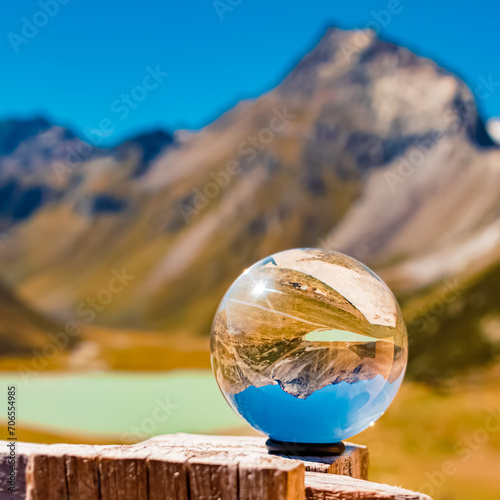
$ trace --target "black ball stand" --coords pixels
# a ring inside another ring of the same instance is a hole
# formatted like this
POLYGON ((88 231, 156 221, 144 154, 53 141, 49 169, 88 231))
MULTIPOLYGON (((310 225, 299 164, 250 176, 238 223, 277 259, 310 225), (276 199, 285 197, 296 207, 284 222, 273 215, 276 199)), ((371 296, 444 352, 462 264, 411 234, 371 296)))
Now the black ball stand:
POLYGON ((300 443, 279 441, 269 438, 266 442, 266 446, 269 452, 273 454, 297 456, 322 456, 341 455, 345 450, 345 445, 343 442, 333 443, 300 443))

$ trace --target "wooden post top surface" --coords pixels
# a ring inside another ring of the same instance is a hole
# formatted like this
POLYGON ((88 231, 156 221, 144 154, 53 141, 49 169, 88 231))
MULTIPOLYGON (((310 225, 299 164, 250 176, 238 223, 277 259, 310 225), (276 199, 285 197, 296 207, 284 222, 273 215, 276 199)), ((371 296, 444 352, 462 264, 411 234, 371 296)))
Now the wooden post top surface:
POLYGON ((368 469, 368 452, 366 447, 346 442, 346 450, 342 455, 333 457, 299 457, 292 448, 288 455, 270 455, 265 446, 265 438, 255 437, 214 436, 184 434, 158 436, 134 445, 118 445, 102 446, 62 444, 46 445, 16 442, 16 492, 9 491, 9 474, 12 463, 7 441, 0 442, 0 500, 306 500, 390 500, 432 500, 425 495, 398 488, 366 481, 368 469))

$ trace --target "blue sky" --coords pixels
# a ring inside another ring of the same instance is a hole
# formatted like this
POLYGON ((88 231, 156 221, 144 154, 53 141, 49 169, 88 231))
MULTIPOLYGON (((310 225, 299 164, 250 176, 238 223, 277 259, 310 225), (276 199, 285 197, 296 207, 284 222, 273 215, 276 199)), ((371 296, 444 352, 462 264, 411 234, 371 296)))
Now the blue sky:
MULTIPOLYGON (((500 4, 491 0, 381 0, 343 2, 332 0, 162 0, 122 1, 114 0, 26 0, 4 3, 0 20, 0 54, 3 74, 0 80, 0 119, 44 115, 55 123, 70 125, 78 135, 86 129, 96 129, 104 118, 113 121, 105 143, 113 144, 139 132, 160 127, 165 129, 200 128, 241 99, 256 96, 272 88, 315 43, 328 25, 350 28, 362 28, 375 21, 383 39, 400 43, 456 72, 473 88, 483 79, 500 82, 498 20, 500 16, 500 4), (150 90, 144 94, 139 90, 124 104, 122 98, 145 80, 150 90), (168 74, 154 80, 146 75, 155 69, 168 74), (396 13, 386 16, 389 7, 396 13)), ((500 115, 500 84, 479 104, 483 117, 500 115)))

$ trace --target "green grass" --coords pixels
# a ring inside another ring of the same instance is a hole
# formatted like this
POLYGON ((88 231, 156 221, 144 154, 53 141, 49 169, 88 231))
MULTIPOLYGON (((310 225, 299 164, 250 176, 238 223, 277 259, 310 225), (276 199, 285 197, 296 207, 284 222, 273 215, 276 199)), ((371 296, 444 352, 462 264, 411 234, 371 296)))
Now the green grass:
POLYGON ((375 481, 402 485, 410 489, 422 490, 436 500, 491 500, 500 498, 500 478, 498 474, 500 463, 500 387, 498 375, 483 374, 479 379, 456 381, 446 389, 438 389, 415 383, 404 384, 396 400, 383 417, 373 427, 356 437, 355 441, 368 445, 371 457, 370 478, 375 481), (497 415, 498 429, 491 430, 489 424, 491 415, 497 415))

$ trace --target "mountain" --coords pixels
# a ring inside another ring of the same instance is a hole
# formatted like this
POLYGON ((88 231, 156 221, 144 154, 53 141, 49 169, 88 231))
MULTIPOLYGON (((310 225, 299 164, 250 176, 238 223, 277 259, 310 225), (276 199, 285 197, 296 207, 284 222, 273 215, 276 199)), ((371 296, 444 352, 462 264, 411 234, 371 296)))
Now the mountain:
POLYGON ((24 124, 25 132, 7 155, 0 159, 0 190, 20 186, 30 202, 18 209, 13 195, 0 196, 6 207, 0 214, 10 235, 0 249, 1 278, 27 303, 59 320, 91 318, 94 323, 123 328, 148 328, 192 337, 209 333, 214 311, 225 290, 245 267, 267 255, 287 248, 324 246, 347 252, 375 268, 395 291, 402 303, 411 335, 411 372, 420 376, 435 376, 492 360, 498 351, 498 323, 492 294, 500 291, 494 276, 500 273, 499 212, 496 201, 500 192, 500 153, 487 136, 469 88, 457 77, 407 49, 379 40, 373 32, 330 29, 278 86, 256 100, 243 101, 199 132, 171 137, 161 133, 136 138, 108 151, 92 148, 75 163, 63 157, 69 143, 83 151, 86 145, 62 127, 40 128, 24 124), (118 293, 112 292, 110 282, 118 274, 125 277, 118 293), (54 138, 50 145, 40 146, 44 134, 54 138))
MULTIPOLYGON (((162 131, 156 131, 145 133, 126 142, 116 148, 108 150, 99 148, 85 142, 77 137, 68 128, 51 125, 41 117, 31 120, 11 120, 0 124, 0 230, 6 230, 17 223, 30 217, 40 209, 51 203, 59 202, 78 185, 85 168, 79 168, 93 162, 104 164, 115 158, 120 162, 132 162, 136 169, 129 174, 133 177, 138 177, 144 174, 152 160, 174 141, 172 136, 162 131)), ((102 205, 107 208, 106 201, 97 200, 97 210, 102 205)))
POLYGON ((51 128, 50 124, 44 117, 39 117, 26 121, 13 119, 0 124, 0 155, 5 156, 13 153, 21 143, 29 139, 42 135, 51 128))

